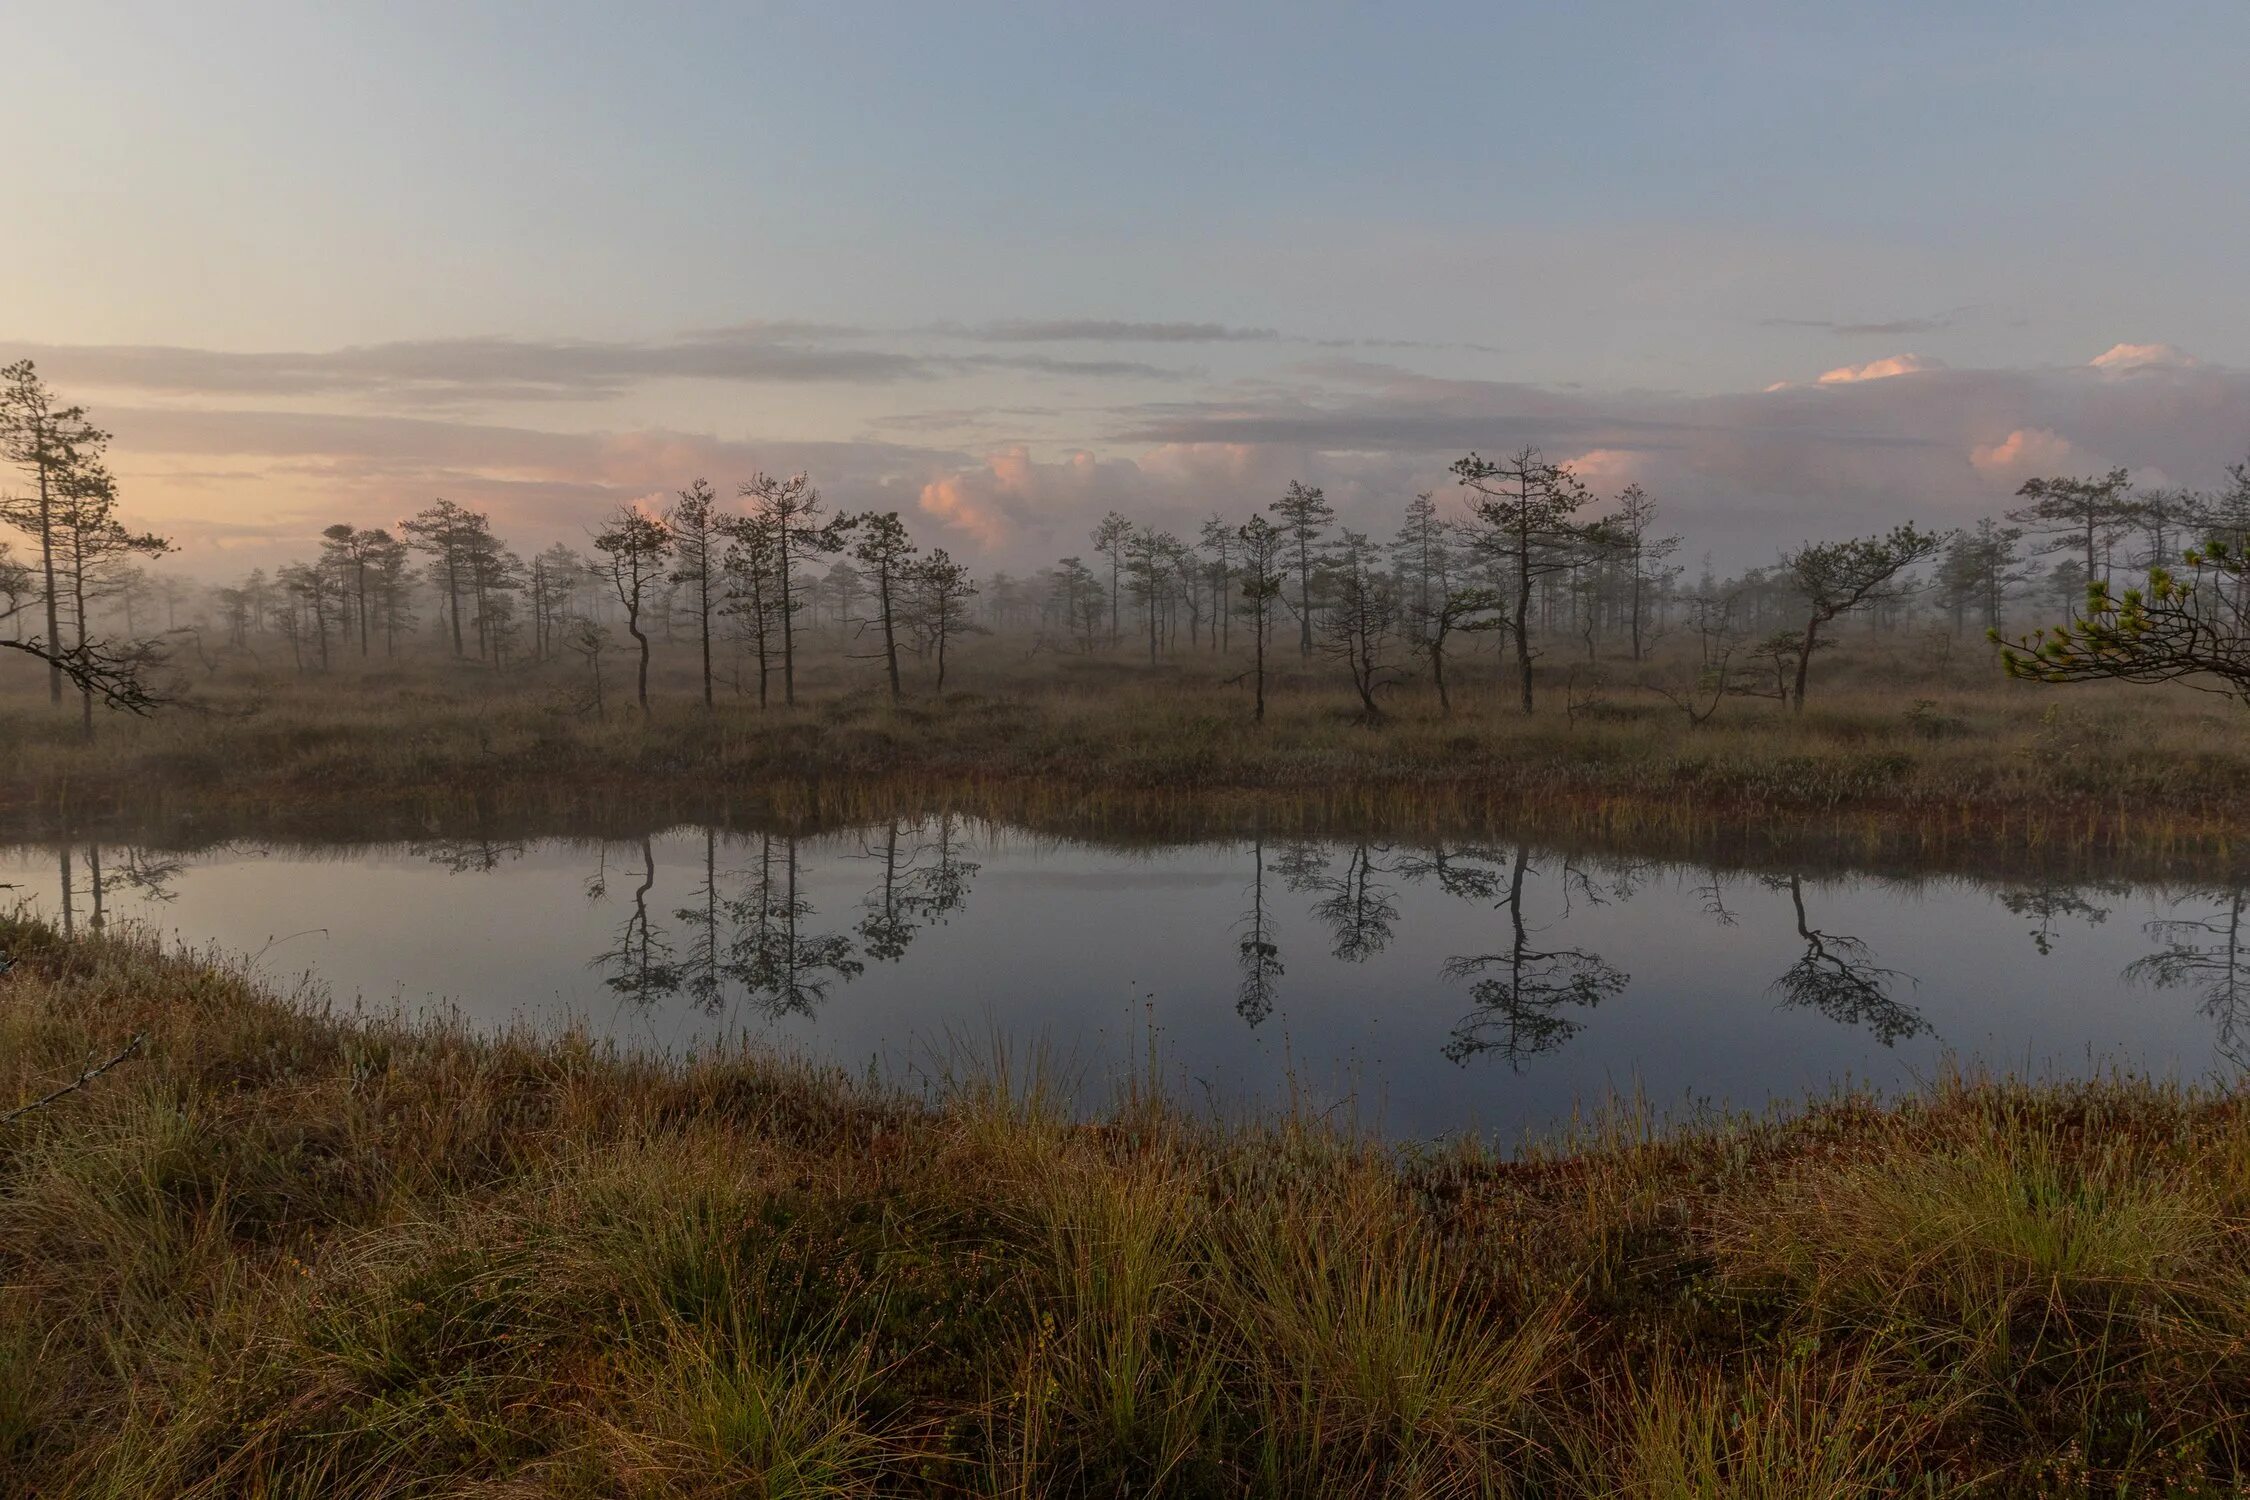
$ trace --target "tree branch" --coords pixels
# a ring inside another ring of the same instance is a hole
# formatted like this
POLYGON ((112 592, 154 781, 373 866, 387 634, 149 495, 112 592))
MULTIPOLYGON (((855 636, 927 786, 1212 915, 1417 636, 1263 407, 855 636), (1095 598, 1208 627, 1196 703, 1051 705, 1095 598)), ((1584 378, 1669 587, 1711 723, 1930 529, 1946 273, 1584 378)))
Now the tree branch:
POLYGON ((95 1079, 124 1062, 140 1051, 146 1039, 146 1033, 135 1033, 124 1048, 106 1060, 89 1067, 71 1082, 0 1116, 0 1126, 6 1125, 84 1088, 95 1079))

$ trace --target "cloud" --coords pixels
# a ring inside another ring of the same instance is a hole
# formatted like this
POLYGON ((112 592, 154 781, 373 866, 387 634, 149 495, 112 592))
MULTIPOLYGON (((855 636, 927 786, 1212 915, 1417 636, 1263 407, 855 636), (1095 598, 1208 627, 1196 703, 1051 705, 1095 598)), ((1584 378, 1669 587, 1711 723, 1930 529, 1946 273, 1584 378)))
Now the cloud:
POLYGON ((1101 514, 1117 509, 1140 523, 1192 540, 1213 514, 1237 524, 1281 494, 1292 479, 1316 478, 1327 487, 1346 524, 1387 533, 1396 522, 1382 510, 1404 496, 1397 486, 1406 470, 1395 455, 1322 453, 1283 445, 1202 442, 1162 444, 1130 457, 1101 457, 1085 449, 1066 450, 1055 460, 1041 460, 1027 444, 996 448, 979 463, 959 467, 923 485, 917 500, 920 513, 989 556, 1039 564, 1088 549, 1087 533, 1101 514))
POLYGON ((972 461, 954 449, 873 442, 799 442, 739 440, 653 428, 622 432, 567 433, 428 417, 259 410, 204 411, 155 406, 104 410, 123 472, 138 476, 127 492, 136 514, 193 537, 219 508, 204 477, 216 472, 255 476, 225 485, 225 511, 233 516, 299 517, 295 536, 307 546, 321 526, 343 518, 365 525, 389 525, 441 495, 490 513, 500 532, 521 549, 560 540, 583 546, 585 528, 607 507, 654 493, 668 493, 703 475, 727 495, 754 471, 811 471, 832 505, 851 509, 908 507, 925 477, 972 461))
POLYGON ((2119 342, 2089 362, 2090 367, 2114 374, 2122 374, 2154 369, 2187 369, 2199 365, 2201 361, 2171 345, 2163 343, 2129 343, 2119 342))
POLYGON ((1508 352, 1485 343, 1388 337, 1337 337, 1285 332, 1265 327, 1241 327, 1211 322, 1061 318, 997 320, 978 324, 939 322, 910 331, 942 338, 995 343, 1098 342, 1188 344, 1253 343, 1300 344, 1333 349, 1406 349, 1460 351, 1499 354, 1508 352))
MULTIPOLYGON (((1344 510, 1350 524, 1372 528, 1417 488, 1450 487, 1445 465, 1472 447, 1488 453, 1526 442, 1583 462, 1589 481, 1606 494, 1630 481, 1644 484, 1694 548, 1710 547, 1735 563, 1767 559, 1779 542, 1869 530, 1911 517, 1929 524, 1962 524, 2002 508, 2017 484, 2034 473, 2088 471, 2121 463, 2143 477, 2161 471, 2190 484, 2216 484, 2250 441, 2250 373, 2208 364, 2174 368, 2165 380, 2121 380, 2093 367, 2029 370, 1951 369, 1931 364, 1911 378, 1877 378, 1710 396, 1639 392, 1565 392, 1506 382, 1442 380, 1372 365, 1323 368, 1269 388, 1120 409, 1117 438, 1150 448, 1144 466, 1169 443, 1229 452, 1246 475, 1273 472, 1257 455, 1278 454, 1297 476, 1365 497, 1366 511, 1344 510)), ((1222 484, 1205 493, 1243 493, 1222 484)))
POLYGON ((1129 378, 1167 380, 1186 378, 1195 373, 1136 361, 1112 360, 1074 360, 1035 355, 1007 356, 970 355, 950 357, 935 361, 963 368, 1001 369, 1051 375, 1090 378, 1129 378))
POLYGON ((1900 336, 1944 330, 1956 326, 1966 309, 1940 315, 1868 322, 1840 322, 1832 320, 1783 317, 1768 317, 1760 320, 1760 326, 1815 329, 1843 336, 1900 336))
POLYGON ((928 386, 949 377, 997 372, 1060 380, 1178 383, 1200 378, 1204 371, 1127 358, 949 347, 945 345, 1143 344, 1172 346, 1293 343, 1326 347, 1479 349, 1484 346, 1367 339, 1315 339, 1211 322, 1092 319, 1016 320, 888 330, 802 321, 753 322, 645 339, 607 340, 478 336, 383 342, 323 350, 244 351, 168 345, 17 345, 9 353, 34 358, 48 377, 65 388, 233 400, 343 401, 401 411, 550 403, 579 406, 610 401, 658 382, 843 387, 928 386))
POLYGON ((2051 474, 2072 467, 2078 458, 2077 451, 2068 439, 2047 428, 2018 428, 1996 443, 1975 446, 1970 455, 1971 466, 1981 473, 2011 478, 2023 478, 2039 473, 2051 474))
POLYGON ((1648 466, 1650 455, 1626 450, 1610 449, 1594 449, 1565 460, 1565 464, 1582 480, 1596 489, 1610 491, 1641 480, 1648 466))
POLYGON ((740 382, 881 384, 934 378, 939 373, 922 357, 876 350, 830 347, 805 341, 800 331, 751 327, 698 332, 660 341, 529 340, 489 337, 393 342, 323 351, 243 352, 163 346, 45 346, 26 350, 50 377, 66 385, 224 396, 377 396, 414 404, 537 400, 582 401, 612 397, 643 381, 670 378, 740 382))
POLYGON ((1282 336, 1272 329, 1235 327, 1209 322, 1168 322, 1067 318, 1038 320, 1012 319, 969 325, 946 323, 931 325, 928 331, 944 336, 979 341, 1009 343, 1080 342, 1145 342, 1164 343, 1277 342, 1282 336))
POLYGON ((22 350, 62 386, 222 397, 368 397, 410 407, 519 402, 587 402, 614 398, 639 385, 662 380, 763 384, 876 386, 931 381, 963 371, 996 369, 1062 377, 1173 379, 1188 373, 1135 361, 1062 359, 1047 355, 935 354, 850 346, 861 332, 828 324, 752 324, 644 341, 541 340, 477 337, 382 343, 322 351, 242 352, 166 346, 31 346, 22 350))
POLYGON ((2143 477, 2161 471, 2190 486, 2217 484, 2250 441, 2250 371, 2196 362, 2031 369, 1917 368, 1914 378, 1872 378, 1711 395, 1576 389, 1426 374, 1370 359, 1321 356, 1264 376, 1098 407, 964 407, 883 428, 897 439, 794 444, 652 428, 604 432, 552 431, 443 414, 190 409, 171 402, 102 407, 137 516, 189 536, 198 517, 298 518, 305 543, 329 520, 389 523, 443 494, 488 511, 517 546, 574 541, 601 508, 707 476, 725 492, 755 469, 809 469, 838 507, 898 509, 982 566, 1030 567, 1085 548, 1085 530, 1109 507, 1190 537, 1214 511, 1238 521, 1269 503, 1292 478, 1326 486, 1344 524, 1384 536, 1405 499, 1425 488, 1452 495, 1448 464, 1473 448, 1490 454, 1528 443, 1576 463, 1601 495, 1638 481, 1697 552, 1712 549, 1726 567, 1766 560, 1784 542, 1868 531, 1904 519, 1957 525, 2000 510, 2025 476, 2126 466, 2143 477))
POLYGON ((1371 361, 1328 359, 1302 365, 1295 381, 1249 390, 1240 398, 1152 404, 1127 409, 1113 437, 1124 442, 1150 444, 1270 445, 1331 452, 1406 452, 1494 450, 1525 444, 1580 442, 1591 448, 1629 434, 1647 442, 1661 441, 1668 419, 1588 396, 1530 384, 1430 377, 1371 361))
POLYGON ((1851 323, 1834 325, 1833 332, 1845 336, 1895 336, 1943 330, 1953 325, 1952 317, 1903 318, 1885 322, 1851 323))
POLYGON ((1131 459, 1103 459, 1084 449, 1071 451, 1058 462, 1037 462, 1027 446, 1018 444, 990 453, 981 465, 961 468, 923 485, 917 500, 922 515, 968 538, 988 553, 1035 543, 1070 551, 1084 550, 1065 523, 1119 509, 1134 512, 1138 520, 1162 524, 1150 509, 1166 510, 1171 497, 1145 466, 1131 459))
POLYGON ((1063 415, 1063 408, 1019 405, 939 408, 883 414, 869 419, 870 428, 910 432, 958 432, 974 429, 989 429, 1002 426, 1020 429, 1025 423, 1042 421, 1063 415))
POLYGON ((1909 353, 1879 359, 1856 365, 1847 365, 1831 369, 1818 376, 1816 383, 1825 386, 1891 378, 1945 368, 1943 362, 1909 353))
POLYGON ((2023 327, 2028 320, 2020 311, 1980 304, 1967 304, 1933 314, 1874 320, 1846 320, 1777 316, 1758 319, 1761 327, 1816 329, 1842 337, 1898 337, 1943 331, 1974 323, 1994 321, 2013 327, 2023 327))
POLYGON ((987 549, 997 549, 1011 540, 1016 528, 1005 510, 970 473, 936 479, 925 484, 917 499, 922 514, 975 539, 987 549))

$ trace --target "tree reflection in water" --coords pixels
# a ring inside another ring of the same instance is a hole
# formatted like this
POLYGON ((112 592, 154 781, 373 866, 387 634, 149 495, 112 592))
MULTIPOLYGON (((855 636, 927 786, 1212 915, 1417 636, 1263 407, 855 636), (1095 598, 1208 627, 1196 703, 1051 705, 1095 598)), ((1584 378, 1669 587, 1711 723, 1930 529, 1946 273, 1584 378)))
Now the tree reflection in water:
POLYGON ((453 873, 489 873, 504 863, 521 859, 527 849, 523 841, 474 838, 417 841, 408 845, 409 851, 453 873))
POLYGON ((885 825, 882 835, 872 849, 863 835, 860 857, 881 860, 882 878, 865 900, 866 913, 856 927, 869 960, 894 962, 903 956, 917 928, 902 887, 914 874, 920 849, 911 842, 902 854, 899 821, 894 818, 885 825))
MULTIPOLYGON (((1517 1067, 1578 1037, 1592 1007, 1625 991, 1629 976, 1595 952, 1550 935, 1581 908, 1631 899, 1652 867, 1550 854, 1536 861, 1530 846, 1467 844, 1410 848, 1374 842, 1288 843, 1269 861, 1262 831, 1251 839, 1252 872, 1236 927, 1234 1010, 1252 1028, 1274 1014, 1285 972, 1270 880, 1306 897, 1338 963, 1363 964, 1394 946, 1404 886, 1423 886, 1507 915, 1502 946, 1444 961, 1445 980, 1466 983, 1473 1007, 1450 1028, 1441 1050, 1455 1063, 1490 1053, 1517 1067), (1543 927, 1530 917, 1543 892, 1561 911, 1543 927)), ((842 856, 874 866, 849 931, 823 929, 804 886, 804 851, 790 834, 757 834, 748 868, 728 868, 716 829, 701 829, 700 878, 666 925, 650 907, 657 880, 655 837, 599 846, 585 895, 597 904, 615 895, 610 861, 625 849, 631 896, 606 950, 590 961, 613 993, 647 1006, 679 993, 713 1015, 739 1001, 772 1015, 807 1014, 873 963, 900 963, 921 934, 963 907, 979 869, 958 818, 891 820, 855 830, 856 852, 842 856)), ((1797 954, 1770 987, 1784 1007, 1808 1009, 1890 1045, 1933 1033, 1931 1023, 1898 993, 1913 977, 1876 962, 1865 939, 1814 924, 1806 876, 1727 875, 1716 867, 1679 874, 1680 888, 1708 919, 1732 930, 1746 919, 1730 900, 1738 882, 1754 880, 1789 898, 1797 954)), ((2142 925, 2158 948, 2124 968, 2128 983, 2190 992, 2215 1026, 2218 1052, 2250 1068, 2250 886, 2228 882, 2176 898, 2171 914, 2142 925)), ((119 894, 150 904, 174 900, 179 875, 202 859, 79 840, 52 845, 63 928, 106 925, 119 894)), ((2115 881, 1978 888, 2023 923, 2040 955, 2056 952, 2067 929, 2103 925, 2119 899, 2141 900, 2147 892, 2115 881)), ((413 842, 411 852, 451 872, 493 873, 530 852, 527 842, 486 836, 413 842)), ((257 855, 254 845, 213 846, 257 855)))
POLYGON ((2101 925, 2110 913, 2110 907, 2096 905, 2086 896, 2089 891, 2101 894, 2120 894, 2120 888, 2093 885, 2085 886, 2040 885, 1999 892, 1998 900, 2013 915, 2031 918, 2029 933, 2036 951, 2043 957, 2053 953, 2058 923, 2064 919, 2078 919, 2089 927, 2101 925))
POLYGON ((652 839, 644 835, 639 842, 643 869, 640 880, 632 894, 630 911, 617 932, 612 947, 592 960, 590 966, 607 970, 605 981, 609 988, 635 1004, 648 1005, 677 991, 682 983, 683 971, 672 959, 671 949, 664 933, 651 922, 647 898, 656 881, 656 867, 652 839))
MULTIPOLYGON (((1447 979, 1475 979, 1469 993, 1477 1008, 1457 1023, 1442 1050, 1457 1065, 1479 1055, 1497 1055, 1517 1070, 1530 1058, 1561 1046, 1583 1029, 1583 1021, 1567 1012, 1574 1008, 1590 1008, 1625 991, 1630 976, 1591 951, 1535 941, 1546 929, 1532 927, 1525 913, 1526 878, 1535 872, 1526 846, 1516 845, 1503 889, 1496 904, 1509 918, 1510 943, 1500 952, 1453 957, 1443 968, 1447 979)), ((1593 884, 1566 862, 1562 883, 1567 908, 1570 890, 1600 901, 1593 884)), ((1492 890, 1501 890, 1496 875, 1492 890)))
POLYGON ((1495 901, 1501 893, 1507 856, 1500 849, 1474 845, 1450 848, 1440 844, 1427 851, 1413 851, 1401 855, 1394 863, 1393 872, 1410 882, 1434 884, 1441 892, 1464 901, 1481 902, 1495 901))
POLYGON ((881 876, 862 902, 864 914, 856 927, 868 959, 893 962, 901 958, 921 927, 943 920, 966 901, 970 881, 981 866, 960 858, 955 833, 956 818, 949 814, 940 816, 933 836, 922 822, 909 827, 897 819, 890 820, 874 838, 861 834, 859 858, 880 861, 881 876))
POLYGON ((950 813, 940 817, 935 843, 934 860, 921 874, 913 899, 926 922, 942 923, 966 902, 972 879, 982 869, 980 864, 960 857, 960 819, 950 813))
MULTIPOLYGON (((801 860, 795 836, 759 834, 757 863, 731 895, 718 863, 716 831, 706 830, 701 883, 692 902, 672 914, 693 933, 685 956, 676 957, 666 932, 650 917, 647 898, 656 880, 652 839, 640 840, 641 874, 612 947, 592 960, 590 966, 607 970, 605 984, 634 1003, 650 1004, 684 990, 704 1011, 722 1011, 735 987, 767 1015, 811 1014, 837 980, 848 980, 865 971, 847 934, 812 930, 813 905, 800 891, 801 860)), ((604 899, 609 885, 606 847, 586 888, 590 901, 604 899)), ((953 903, 967 887, 961 875, 953 903)))
POLYGON ((692 1001, 706 1013, 715 1013, 724 1006, 725 974, 722 956, 719 879, 716 829, 707 825, 703 831, 702 881, 693 894, 699 899, 693 904, 676 909, 673 916, 693 931, 688 952, 682 964, 684 989, 692 1001))
POLYGON ((2157 951, 2128 965, 2123 974, 2128 981, 2160 988, 2185 988, 2197 994, 2199 1011, 2216 1022, 2218 1049, 2236 1067, 2250 1066, 2250 1049, 2245 1049, 2243 1033, 2246 1005, 2250 1005, 2250 948, 2245 947, 2244 917, 2247 887, 2238 884, 2195 892, 2175 900, 2174 910, 2194 902, 2208 903, 2212 909, 2208 916, 2162 918, 2144 924, 2143 933, 2164 945, 2157 951))
POLYGON ((1703 913, 1723 928, 1736 928, 1739 924, 1738 914, 1727 904, 1725 876, 1714 866, 1706 871, 1707 879, 1693 888, 1693 893, 1703 913))
POLYGON ((853 957, 849 935, 809 930, 814 907, 799 891, 800 860, 797 837, 783 834, 777 860, 774 835, 762 835, 759 868, 748 889, 726 907, 736 931, 727 972, 743 985, 753 1003, 770 1015, 811 1015, 838 979, 848 981, 864 972, 865 964, 853 957))
POLYGON ((1315 843, 1295 843, 1278 856, 1273 866, 1294 893, 1318 895, 1310 915, 1331 932, 1333 957, 1343 962, 1359 964, 1388 946, 1398 914, 1395 888, 1379 879, 1386 871, 1379 860, 1389 847, 1360 841, 1349 848, 1340 872, 1331 874, 1331 847, 1315 843))
POLYGON ((118 851, 119 859, 102 878, 108 890, 129 892, 141 900, 160 904, 173 902, 179 895, 172 885, 188 865, 185 858, 174 854, 156 855, 136 846, 128 845, 118 851))
POLYGON ((1910 976, 1874 963, 1867 944, 1858 937, 1814 929, 1808 920, 1801 875, 1764 878, 1769 888, 1789 891, 1798 938, 1805 944, 1804 953, 1772 985, 1786 1008, 1811 1008, 1839 1023, 1866 1028, 1886 1047, 1931 1030, 1928 1022, 1914 1009, 1890 997, 1889 988, 1896 982, 1918 983, 1910 976))
MULTIPOLYGON (((82 889, 77 879, 71 843, 57 845, 59 915, 65 937, 76 932, 76 897, 82 893, 89 901, 88 925, 96 933, 107 927, 109 897, 123 890, 150 904, 166 904, 178 898, 173 883, 187 866, 186 858, 175 855, 157 855, 132 844, 107 851, 117 857, 105 866, 104 845, 90 841, 82 851, 86 878, 82 889)), ((0 881, 0 891, 16 888, 0 881)))
POLYGON ((1278 981, 1284 972, 1277 943, 1273 939, 1265 898, 1265 868, 1262 831, 1252 837, 1253 877, 1250 888, 1251 905, 1239 920, 1238 962, 1241 972, 1235 1010, 1253 1028, 1269 1017, 1277 1001, 1278 981))

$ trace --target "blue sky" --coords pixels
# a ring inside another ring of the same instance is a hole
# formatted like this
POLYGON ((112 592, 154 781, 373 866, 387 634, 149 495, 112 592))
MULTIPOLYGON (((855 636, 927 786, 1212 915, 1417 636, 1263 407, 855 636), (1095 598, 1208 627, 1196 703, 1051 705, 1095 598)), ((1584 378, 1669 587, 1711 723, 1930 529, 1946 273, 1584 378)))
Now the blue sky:
POLYGON ((0 12, 13 114, 51 123, 13 176, 11 231, 0 239, 0 353, 21 347, 112 417, 155 509, 243 547, 446 485, 559 535, 588 503, 688 480, 655 465, 824 458, 854 495, 915 505, 951 479, 1018 491, 976 534, 995 553, 1069 541, 1077 507, 1121 495, 1158 508, 1263 503, 1253 488, 1299 470, 1378 510, 1444 471, 1441 447, 1489 411, 1494 444, 1535 433, 1550 398, 1580 403, 1546 446, 1668 487, 1721 537, 1801 514, 1809 530, 1938 488, 1939 520, 1977 507, 2009 477, 1972 456, 2030 432, 2036 452, 2211 482, 2221 453, 2250 446, 2236 371, 2250 363, 2250 299, 2241 295, 2250 7, 2202 5, 979 6, 71 5, 0 12), (1903 465, 1886 485, 1863 454, 1928 430, 1906 393, 1836 390, 1787 428, 1857 432, 1853 457, 1795 455, 1784 487, 1745 496, 1746 476, 1775 466, 1609 441, 1652 419, 1753 434, 1776 423, 1748 397, 1885 360, 1923 390, 1951 468, 1903 465), (1254 453, 1210 451, 1213 416, 1362 415, 1372 392, 1387 411, 1419 403, 1455 422, 1379 454, 1305 425, 1254 453), (762 353, 715 374, 661 346, 748 327, 762 353), (2177 433, 2114 391, 2122 368, 2166 382, 2177 433), (560 394, 538 361, 580 369, 592 357, 631 370, 560 394), (505 378, 463 372, 461 340, 508 340, 505 378), (210 355, 294 355, 252 382, 212 376, 210 355), (2087 362, 2117 345, 2164 350, 2088 381, 2087 362), (326 354, 376 348, 381 378, 341 375, 326 354), (570 460, 587 441, 619 443, 644 459, 570 460))

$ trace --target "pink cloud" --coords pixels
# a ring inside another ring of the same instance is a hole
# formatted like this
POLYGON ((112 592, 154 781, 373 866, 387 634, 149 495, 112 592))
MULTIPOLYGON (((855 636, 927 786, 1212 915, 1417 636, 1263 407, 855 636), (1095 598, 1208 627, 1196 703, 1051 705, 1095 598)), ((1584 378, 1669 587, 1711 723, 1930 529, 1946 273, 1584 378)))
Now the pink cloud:
POLYGON ((969 535, 988 551, 1005 545, 1015 529, 1006 515, 976 482, 978 475, 966 473, 933 480, 922 487, 917 501, 922 512, 941 524, 969 535))
POLYGON ((2000 478, 2022 478, 2041 473, 2052 473, 2070 467, 2078 458, 2077 451, 2068 439, 2048 428, 2018 428, 1996 443, 1980 445, 1971 450, 1970 463, 1978 472, 2000 478))
POLYGON ((2120 342, 2088 362, 2091 367, 2114 375, 2152 369, 2183 369, 2200 365, 2200 360, 2167 343, 2128 343, 2120 342))
POLYGON ((1840 366, 1822 373, 1816 380, 1818 385, 1838 385, 1891 378, 1945 368, 1943 362, 1909 353, 1882 358, 1857 365, 1840 366))
POLYGON ((1596 448, 1566 461, 1566 465, 1585 483, 1597 490, 1617 489, 1642 480, 1648 468, 1649 455, 1631 450, 1611 448, 1596 448))
MULTIPOLYGON (((917 500, 922 514, 974 541, 986 553, 1037 541, 1054 533, 1056 521, 1069 522, 1073 531, 1079 519, 1112 508, 1135 510, 1138 518, 1147 519, 1150 505, 1161 505, 1165 496, 1138 464, 1128 459, 1103 459, 1085 450, 1072 451, 1059 462, 1037 461, 1026 446, 1018 444, 989 454, 981 468, 964 468, 924 483, 917 500)), ((1065 530, 1065 548, 1076 545, 1065 530)))

